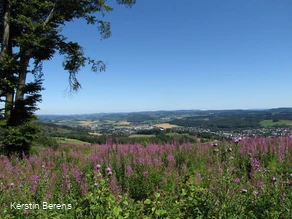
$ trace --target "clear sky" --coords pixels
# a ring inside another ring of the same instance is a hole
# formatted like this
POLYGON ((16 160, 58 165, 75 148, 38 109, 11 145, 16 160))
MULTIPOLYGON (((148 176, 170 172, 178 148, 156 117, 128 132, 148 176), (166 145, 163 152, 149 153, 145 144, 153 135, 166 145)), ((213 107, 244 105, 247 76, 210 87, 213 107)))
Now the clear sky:
POLYGON ((44 63, 45 79, 44 83, 43 102, 39 104, 40 110, 37 114, 73 114, 107 112, 126 112, 156 110, 195 109, 242 109, 292 107, 292 0, 287 0, 137 0, 136 4, 131 9, 115 5, 114 1, 107 2, 114 7, 114 11, 106 15, 104 19, 110 21, 112 26, 112 37, 106 40, 100 40, 100 35, 95 27, 78 20, 66 25, 63 30, 68 39, 79 42, 85 49, 85 53, 93 58, 103 60, 107 65, 107 71, 98 74, 91 72, 89 67, 84 68, 77 74, 83 88, 77 93, 70 96, 68 85, 68 73, 61 68, 62 57, 56 56, 50 61, 44 63))

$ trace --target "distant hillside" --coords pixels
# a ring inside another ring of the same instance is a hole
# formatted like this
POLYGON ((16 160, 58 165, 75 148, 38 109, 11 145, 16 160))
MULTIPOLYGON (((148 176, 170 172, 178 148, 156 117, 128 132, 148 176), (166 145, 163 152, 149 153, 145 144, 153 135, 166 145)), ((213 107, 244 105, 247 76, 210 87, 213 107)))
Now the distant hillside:
POLYGON ((146 124, 169 123, 175 125, 186 127, 203 127, 219 129, 258 128, 267 125, 265 124, 276 125, 290 125, 292 120, 292 108, 276 108, 278 109, 254 110, 204 110, 185 110, 163 111, 150 111, 126 113, 101 113, 93 114, 71 115, 39 115, 39 119, 41 122, 72 126, 78 127, 85 124, 98 125, 105 123, 112 124, 119 122, 127 122, 135 124, 146 124), (270 122, 264 122, 266 121, 272 121, 270 122), (285 121, 289 121, 286 124, 285 121))

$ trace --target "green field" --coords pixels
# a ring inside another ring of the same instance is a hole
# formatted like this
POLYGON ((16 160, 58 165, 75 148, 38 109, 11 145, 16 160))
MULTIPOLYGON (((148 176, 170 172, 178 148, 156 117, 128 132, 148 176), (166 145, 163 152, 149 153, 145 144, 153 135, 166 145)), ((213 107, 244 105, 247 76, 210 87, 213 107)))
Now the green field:
POLYGON ((180 133, 176 133, 170 132, 172 133, 166 133, 167 136, 175 136, 184 135, 189 136, 189 134, 188 133, 178 134, 180 133))
POLYGON ((281 120, 277 122, 273 122, 273 120, 264 120, 260 122, 261 125, 265 127, 277 125, 287 125, 292 126, 292 121, 290 120, 281 120))
POLYGON ((77 145, 90 144, 90 143, 74 139, 66 138, 58 137, 54 137, 52 138, 56 139, 59 144, 73 144, 77 145))
POLYGON ((155 134, 148 134, 150 135, 144 134, 135 134, 128 136, 131 138, 148 138, 155 137, 155 134))

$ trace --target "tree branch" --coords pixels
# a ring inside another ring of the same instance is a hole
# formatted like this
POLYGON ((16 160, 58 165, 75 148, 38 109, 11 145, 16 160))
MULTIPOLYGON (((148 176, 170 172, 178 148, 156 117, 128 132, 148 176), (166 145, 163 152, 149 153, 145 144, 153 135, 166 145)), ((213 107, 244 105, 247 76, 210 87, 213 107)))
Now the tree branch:
POLYGON ((51 10, 49 14, 43 24, 44 27, 49 21, 53 15, 55 7, 55 3, 54 6, 51 10))

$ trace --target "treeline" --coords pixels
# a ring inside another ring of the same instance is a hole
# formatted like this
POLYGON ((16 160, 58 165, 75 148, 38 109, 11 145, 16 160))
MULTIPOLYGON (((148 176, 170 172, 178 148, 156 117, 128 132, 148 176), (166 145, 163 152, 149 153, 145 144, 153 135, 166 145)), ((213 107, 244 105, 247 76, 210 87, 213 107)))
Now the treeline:
POLYGON ((169 122, 171 124, 187 127, 200 127, 216 129, 233 129, 252 128, 256 128, 261 127, 260 123, 257 118, 256 120, 248 119, 227 119, 207 120, 208 121, 202 120, 201 120, 181 119, 176 119, 169 122))
POLYGON ((153 128, 151 129, 145 129, 139 130, 135 133, 138 134, 151 135, 153 134, 157 135, 165 132, 162 131, 158 128, 153 128))
POLYGON ((135 113, 136 114, 132 114, 128 116, 127 120, 128 122, 137 123, 141 123, 149 120, 153 120, 154 118, 152 116, 148 115, 135 113))
POLYGON ((269 119, 274 121, 285 120, 292 120, 292 113, 288 112, 282 112, 280 113, 279 113, 272 115, 271 116, 266 119, 269 119))

